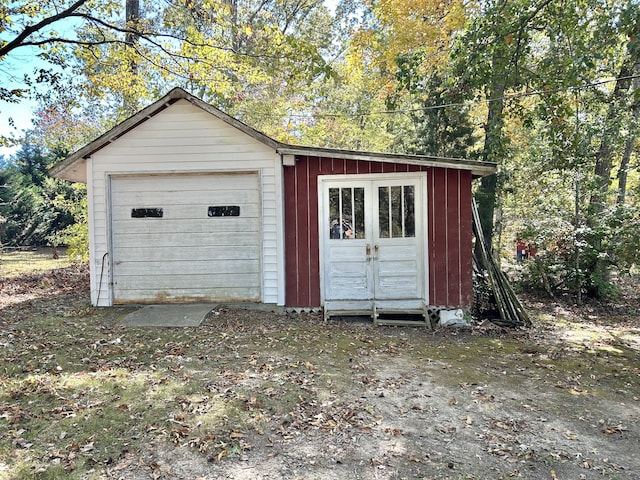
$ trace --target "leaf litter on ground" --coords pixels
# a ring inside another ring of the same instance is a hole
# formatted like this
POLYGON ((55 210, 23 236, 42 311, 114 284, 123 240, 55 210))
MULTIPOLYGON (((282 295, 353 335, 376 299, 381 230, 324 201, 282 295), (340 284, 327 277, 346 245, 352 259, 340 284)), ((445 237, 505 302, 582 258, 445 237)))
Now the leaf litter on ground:
POLYGON ((405 478, 550 478, 551 472, 559 478, 632 478, 640 468, 633 449, 639 443, 639 350, 633 332, 640 326, 637 318, 609 324, 606 317, 563 305, 554 307, 529 305, 537 320, 533 329, 521 333, 484 325, 465 331, 377 328, 368 323, 325 322, 313 314, 285 315, 221 308, 198 329, 124 328, 118 322, 131 308, 94 309, 89 306, 86 268, 75 266, 2 280, 0 284, 0 472, 7 472, 7 478, 243 478, 405 478))

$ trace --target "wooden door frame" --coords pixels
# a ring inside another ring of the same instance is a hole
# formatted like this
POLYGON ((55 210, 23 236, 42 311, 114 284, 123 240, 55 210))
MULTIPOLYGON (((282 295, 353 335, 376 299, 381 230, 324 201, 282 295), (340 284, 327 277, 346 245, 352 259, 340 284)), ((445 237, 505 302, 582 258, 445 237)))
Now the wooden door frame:
MULTIPOLYGON (((317 179, 318 203, 318 218, 319 252, 320 296, 321 306, 325 307, 325 272, 327 232, 326 227, 326 216, 328 207, 325 203, 324 192, 325 183, 347 183, 351 181, 383 181, 387 179, 397 180, 408 179, 418 179, 421 185, 421 193, 420 197, 421 207, 421 218, 415 221, 420 221, 422 236, 421 242, 422 250, 422 263, 423 303, 428 306, 429 298, 429 264, 428 245, 429 227, 427 219, 428 206, 427 201, 428 197, 427 184, 427 172, 397 172, 399 173, 318 175, 317 179)), ((373 299, 368 304, 355 302, 351 305, 347 305, 346 310, 352 309, 360 311, 371 310, 377 300, 373 299)), ((393 301, 388 301, 389 305, 393 305, 393 301)))

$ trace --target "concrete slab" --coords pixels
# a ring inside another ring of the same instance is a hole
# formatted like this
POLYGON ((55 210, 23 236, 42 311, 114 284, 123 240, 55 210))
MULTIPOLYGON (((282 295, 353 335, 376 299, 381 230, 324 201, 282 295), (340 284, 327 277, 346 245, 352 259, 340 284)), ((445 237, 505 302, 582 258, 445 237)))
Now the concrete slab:
POLYGON ((216 306, 213 304, 181 304, 179 305, 153 305, 145 306, 129 314, 122 320, 121 324, 127 326, 160 327, 196 327, 200 325, 208 314, 216 306))

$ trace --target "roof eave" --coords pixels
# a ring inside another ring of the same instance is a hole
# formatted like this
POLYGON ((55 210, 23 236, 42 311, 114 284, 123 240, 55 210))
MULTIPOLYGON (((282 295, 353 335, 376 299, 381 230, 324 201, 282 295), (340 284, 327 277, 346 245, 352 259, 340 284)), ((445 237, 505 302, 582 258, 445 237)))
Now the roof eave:
POLYGON ((481 177, 490 175, 496 173, 497 169, 497 164, 492 162, 483 162, 457 158, 416 155, 399 154, 376 152, 364 152, 327 148, 322 148, 288 145, 281 144, 277 150, 280 154, 287 155, 299 155, 356 160, 361 160, 378 162, 397 163, 446 168, 452 168, 471 171, 475 177, 481 177))
POLYGON ((165 96, 119 124, 107 132, 69 156, 50 169, 50 174, 55 177, 67 180, 86 183, 86 161, 91 155, 108 145, 179 100, 183 99, 248 135, 263 144, 272 148, 283 155, 301 155, 396 163, 423 165, 445 168, 452 168, 471 171, 474 176, 479 177, 490 175, 496 172, 497 164, 489 162, 480 162, 462 159, 430 156, 408 155, 401 155, 389 153, 365 152, 327 148, 289 145, 279 142, 256 130, 207 103, 201 100, 180 88, 174 88, 165 96))

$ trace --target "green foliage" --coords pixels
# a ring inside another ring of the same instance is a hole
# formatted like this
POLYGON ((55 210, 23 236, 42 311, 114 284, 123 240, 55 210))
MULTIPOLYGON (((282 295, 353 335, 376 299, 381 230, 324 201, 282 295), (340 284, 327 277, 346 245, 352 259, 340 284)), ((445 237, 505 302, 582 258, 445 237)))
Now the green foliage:
POLYGON ((484 159, 498 161, 502 167, 495 187, 483 179, 480 198, 489 205, 494 198, 500 210, 498 229, 504 247, 512 251, 516 238, 522 237, 539 245, 540 257, 524 266, 526 279, 550 292, 561 290, 581 291, 592 296, 604 297, 614 294, 609 275, 611 270, 628 270, 637 259, 638 243, 635 235, 637 198, 632 198, 622 205, 614 206, 615 185, 611 180, 630 130, 638 131, 631 118, 633 91, 629 91, 631 65, 637 62, 637 29, 638 5, 633 2, 582 1, 554 2, 543 0, 519 0, 514 2, 494 1, 483 5, 456 43, 452 56, 459 78, 464 79, 487 98, 484 159), (576 201, 576 180, 580 186, 576 201))
POLYGON ((386 110, 386 97, 384 93, 377 90, 377 78, 375 72, 368 64, 351 63, 336 68, 337 77, 330 82, 318 86, 307 98, 314 101, 315 107, 304 116, 297 126, 301 141, 315 145, 355 150, 388 151, 393 147, 394 135, 398 129, 398 124, 405 126, 409 123, 404 119, 397 119, 381 113, 386 110))
MULTIPOLYGON (((316 79, 332 75, 332 70, 326 59, 337 46, 333 42, 332 19, 322 1, 302 2, 297 0, 230 2, 219 0, 204 0, 186 4, 170 3, 147 4, 142 7, 138 27, 140 34, 133 45, 122 43, 123 33, 116 31, 107 32, 108 42, 100 42, 106 33, 100 25, 87 24, 78 33, 89 45, 78 45, 74 52, 83 81, 81 87, 86 98, 99 98, 108 104, 114 118, 123 119, 166 92, 171 86, 180 86, 261 130, 274 130, 273 125, 282 125, 281 109, 277 108, 265 114, 262 110, 267 106, 291 100, 316 79)), ((277 137, 283 134, 281 129, 273 134, 277 137)))
MULTIPOLYGON (((640 7, 636 1, 582 0, 494 0, 478 3, 391 0, 387 2, 341 1, 332 12, 322 1, 277 0, 234 2, 222 0, 196 0, 185 3, 147 2, 141 5, 140 18, 127 23, 121 2, 99 0, 81 5, 74 13, 74 45, 60 41, 46 28, 24 41, 43 41, 38 56, 52 66, 29 74, 27 88, 40 84, 57 85, 56 92, 45 94, 28 147, 3 168, 0 195, 0 241, 16 243, 69 242, 72 252, 86 254, 86 212, 81 189, 48 179, 45 171, 56 155, 78 148, 175 86, 181 86, 267 134, 283 141, 344 148, 474 158, 499 162, 500 174, 483 179, 477 193, 486 234, 492 235, 494 204, 499 214, 495 231, 506 250, 520 235, 540 246, 537 261, 526 264, 529 280, 548 291, 579 290, 598 296, 610 294, 609 270, 627 271, 638 262, 640 197, 637 192, 637 147, 632 150, 627 201, 615 206, 617 164, 626 142, 639 134, 632 112, 639 93, 625 76, 638 73, 640 7)), ((3 3, 0 30, 6 39, 73 4, 3 3)), ((0 100, 19 100, 27 91, 7 86, 0 88, 0 100)), ((12 46, 0 40, 0 62, 7 61, 12 46)))
POLYGON ((584 245, 581 256, 585 279, 584 287, 589 295, 600 298, 615 296, 617 291, 610 278, 610 270, 614 269, 621 272, 629 272, 632 267, 640 262, 640 212, 637 205, 614 205, 608 207, 597 216, 594 227, 586 229, 583 236, 584 240, 584 245))
POLYGON ((75 191, 74 195, 70 198, 66 197, 62 195, 58 195, 54 201, 54 206, 72 215, 73 223, 52 234, 51 240, 54 245, 67 245, 67 255, 75 261, 88 262, 89 258, 89 239, 87 209, 86 186, 81 184, 75 184, 71 186, 75 191))
POLYGON ((2 216, 6 219, 0 240, 1 244, 18 246, 25 245, 46 245, 55 244, 56 235, 74 222, 73 211, 69 209, 69 203, 61 202, 62 198, 67 202, 78 201, 84 194, 66 182, 51 178, 47 174, 47 170, 59 157, 47 154, 38 146, 26 143, 7 165, 3 174, 4 180, 2 216))
POLYGON ((67 153, 77 150, 99 136, 107 129, 113 126, 114 119, 112 115, 113 111, 96 99, 92 101, 85 100, 74 94, 77 86, 72 83, 62 90, 54 90, 41 97, 39 108, 34 112, 32 122, 34 127, 27 133, 27 141, 34 146, 36 145, 56 158, 64 158, 67 153))
POLYGON ((516 238, 523 238, 526 242, 538 245, 536 260, 523 263, 522 280, 526 287, 547 291, 552 294, 580 291, 590 296, 601 298, 615 296, 616 290, 607 272, 612 271, 627 272, 640 261, 640 220, 637 198, 632 195, 627 203, 620 205, 611 203, 600 213, 592 215, 588 208, 589 194, 594 188, 593 175, 587 175, 592 165, 582 157, 556 158, 554 145, 542 136, 522 138, 522 142, 527 144, 527 149, 513 161, 504 163, 505 187, 503 191, 503 215, 504 219, 503 245, 513 256, 516 238))
MULTIPOLYGON (((585 228, 576 229, 572 227, 564 230, 549 231, 546 235, 541 232, 531 231, 525 233, 533 234, 541 243, 533 242, 529 243, 539 246, 536 257, 524 263, 521 281, 528 288, 547 292, 551 294, 574 293, 579 287, 583 293, 596 298, 605 298, 615 296, 617 290, 604 273, 593 268, 594 263, 607 259, 609 265, 613 263, 606 253, 602 253, 599 249, 593 247, 595 240, 610 240, 610 236, 605 236, 606 228, 602 227, 596 230, 585 228)), ((526 235, 522 236, 527 240, 526 235)))
POLYGON ((419 65, 424 61, 420 58, 425 54, 417 52, 411 55, 398 58, 398 85, 412 97, 415 106, 410 113, 413 125, 412 138, 405 141, 404 150, 409 153, 433 155, 442 157, 469 158, 476 156, 474 149, 476 145, 475 129, 471 122, 469 100, 472 95, 472 89, 447 75, 436 73, 426 76, 417 75, 419 65))

